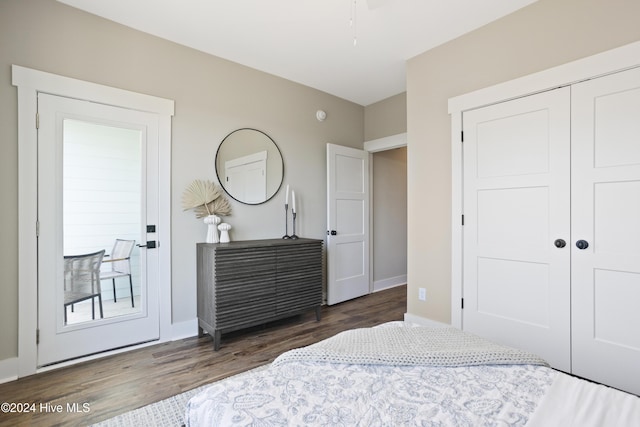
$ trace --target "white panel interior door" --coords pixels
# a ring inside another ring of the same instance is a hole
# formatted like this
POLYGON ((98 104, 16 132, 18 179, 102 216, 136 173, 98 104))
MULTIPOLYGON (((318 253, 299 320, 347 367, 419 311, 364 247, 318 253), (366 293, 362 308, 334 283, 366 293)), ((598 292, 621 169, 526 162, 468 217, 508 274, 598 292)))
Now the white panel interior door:
POLYGON ((572 207, 573 211, 572 224, 572 305, 573 373, 640 395, 640 309, 640 182, 640 69, 634 69, 574 85, 572 95, 572 207), (588 247, 580 249, 575 245, 579 239, 588 243, 588 247))
POLYGON ((500 342, 537 353, 558 369, 570 371, 570 266, 569 229, 570 225, 569 180, 570 133, 569 122, 570 89, 563 88, 470 111, 463 114, 464 141, 463 146, 464 167, 463 288, 463 329, 500 342), (555 240, 564 241, 568 247, 556 247, 555 240))
POLYGON ((267 151, 262 151, 250 155, 230 160, 225 162, 225 186, 234 197, 246 203, 257 204, 262 202, 267 199, 267 151))
POLYGON ((327 170, 328 242, 327 247, 328 267, 328 280, 327 301, 331 305, 370 293, 369 272, 369 180, 368 171, 369 154, 365 151, 327 143, 327 170))
MULTIPOLYGON (((116 238, 129 238, 140 244, 146 242, 146 225, 158 223, 158 117, 153 114, 46 94, 38 94, 39 121, 38 140, 38 316, 39 339, 37 361, 39 367, 112 349, 159 339, 158 254, 155 250, 136 248, 133 265, 134 294, 138 300, 134 308, 133 299, 121 295, 117 303, 128 310, 109 315, 104 308, 104 316, 100 316, 99 301, 106 305, 107 295, 111 290, 111 280, 96 283, 101 297, 66 306, 69 284, 65 270, 64 256, 84 254, 104 249, 109 254, 116 238), (89 303, 88 317, 80 317, 79 310, 89 303), (77 132, 77 128, 83 128, 87 132, 77 132), (116 147, 130 144, 134 147, 116 147)), ((108 266, 108 261, 103 260, 103 269, 108 266)))

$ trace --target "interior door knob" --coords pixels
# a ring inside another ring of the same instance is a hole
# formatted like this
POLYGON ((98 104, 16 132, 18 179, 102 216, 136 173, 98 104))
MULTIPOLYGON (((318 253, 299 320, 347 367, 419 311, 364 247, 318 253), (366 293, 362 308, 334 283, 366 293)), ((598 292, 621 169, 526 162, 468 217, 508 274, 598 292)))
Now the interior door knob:
POLYGON ((576 247, 581 250, 587 249, 589 245, 587 241, 583 240, 578 240, 576 243, 576 247))
POLYGON ((554 245, 558 248, 564 248, 566 245, 566 241, 562 239, 556 239, 554 243, 554 245))

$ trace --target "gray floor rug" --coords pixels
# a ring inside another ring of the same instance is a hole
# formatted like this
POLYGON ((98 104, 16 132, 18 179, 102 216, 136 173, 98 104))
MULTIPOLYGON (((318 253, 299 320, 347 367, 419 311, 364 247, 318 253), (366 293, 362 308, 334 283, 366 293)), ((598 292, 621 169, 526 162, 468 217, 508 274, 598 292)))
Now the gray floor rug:
POLYGON ((184 425, 184 413, 187 403, 190 398, 201 390, 210 385, 205 385, 189 391, 173 396, 169 398, 140 408, 93 425, 99 427, 117 427, 142 426, 146 427, 167 426, 180 426, 184 425))
MULTIPOLYGON (((210 386, 210 383, 163 400, 117 416, 92 425, 98 427, 128 427, 132 426, 141 427, 164 427, 174 426, 178 427, 184 425, 184 414, 186 405, 190 398, 202 390, 210 386)), ((266 368, 269 365, 265 365, 237 375, 242 375, 252 371, 266 368)))

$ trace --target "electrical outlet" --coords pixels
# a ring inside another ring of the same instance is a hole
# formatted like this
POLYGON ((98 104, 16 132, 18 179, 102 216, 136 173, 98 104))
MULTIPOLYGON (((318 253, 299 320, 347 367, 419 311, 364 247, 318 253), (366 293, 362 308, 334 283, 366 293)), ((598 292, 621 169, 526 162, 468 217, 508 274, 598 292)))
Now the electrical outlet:
POLYGON ((419 288, 419 294, 418 296, 419 300, 424 301, 426 301, 426 288, 419 288))

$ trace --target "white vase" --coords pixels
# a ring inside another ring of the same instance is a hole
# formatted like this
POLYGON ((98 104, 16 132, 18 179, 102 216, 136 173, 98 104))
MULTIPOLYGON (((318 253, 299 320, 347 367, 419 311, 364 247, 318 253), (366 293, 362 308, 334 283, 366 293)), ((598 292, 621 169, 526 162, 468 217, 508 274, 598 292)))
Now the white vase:
POLYGON ((219 243, 219 238, 218 234, 217 225, 221 222, 221 218, 215 215, 210 215, 204 218, 204 223, 208 225, 206 243, 219 243))
POLYGON ((220 231, 220 243, 226 243, 230 242, 229 230, 232 228, 230 224, 225 223, 221 223, 218 227, 220 231))

